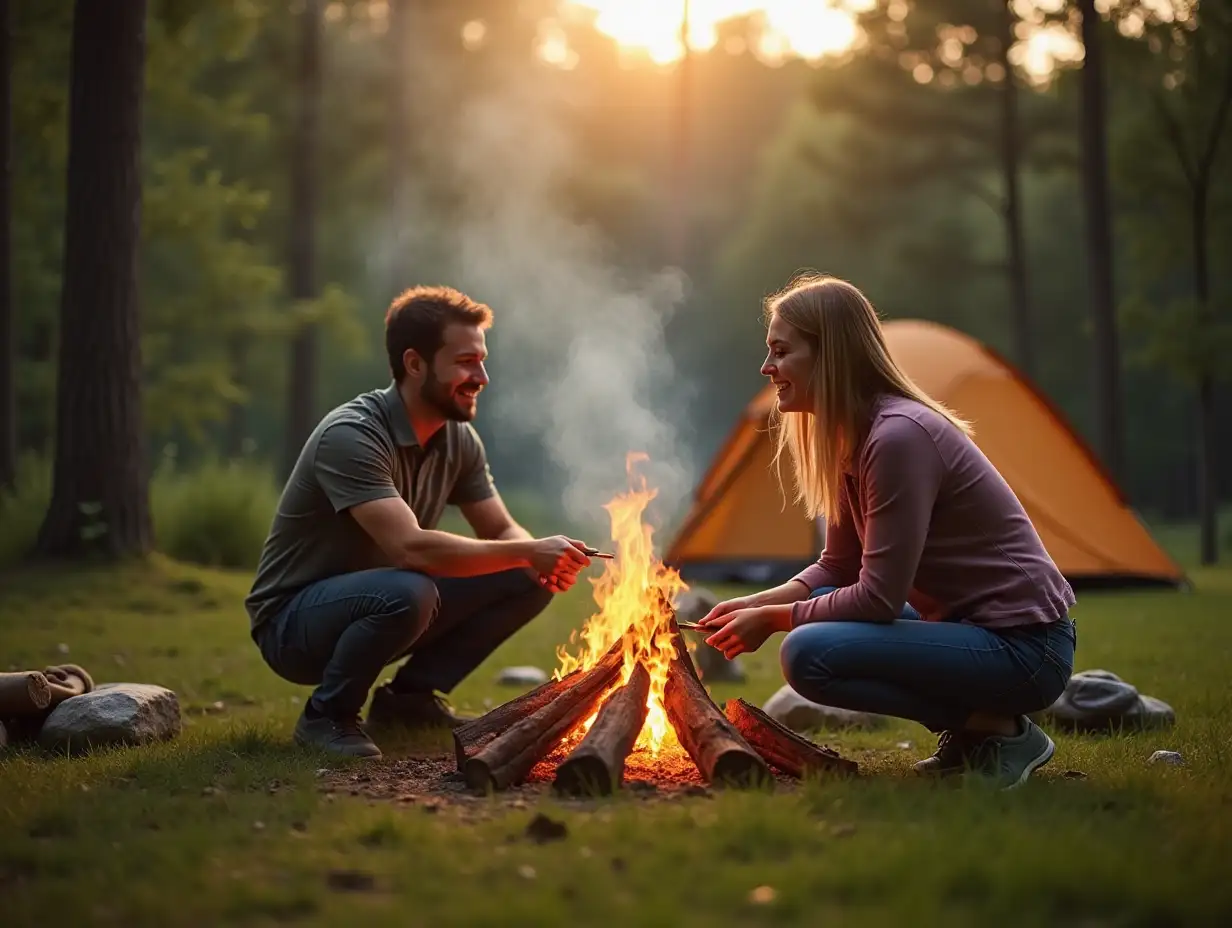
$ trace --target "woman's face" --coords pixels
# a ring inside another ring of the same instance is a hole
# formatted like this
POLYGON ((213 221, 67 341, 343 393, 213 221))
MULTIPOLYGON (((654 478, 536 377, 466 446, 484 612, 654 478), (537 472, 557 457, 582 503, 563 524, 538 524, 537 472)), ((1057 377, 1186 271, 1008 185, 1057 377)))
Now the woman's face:
POLYGON ((767 335, 768 355, 760 371, 776 386, 778 406, 781 412, 813 412, 814 400, 810 393, 810 383, 814 363, 813 350, 801 332, 777 315, 772 316, 767 335))

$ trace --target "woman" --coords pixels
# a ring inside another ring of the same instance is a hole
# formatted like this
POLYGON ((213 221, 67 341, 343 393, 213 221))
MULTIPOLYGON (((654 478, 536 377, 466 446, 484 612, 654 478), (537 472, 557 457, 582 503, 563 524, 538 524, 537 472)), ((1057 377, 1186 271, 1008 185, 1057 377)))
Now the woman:
POLYGON ((812 517, 825 516, 826 542, 819 561, 782 586, 718 604, 701 622, 716 630, 706 640, 729 658, 759 648, 773 632, 788 632, 780 653, 784 676, 795 691, 817 703, 912 719, 940 734, 938 750, 915 769, 943 775, 973 769, 1012 788, 1051 758, 1056 746, 1026 715, 1045 708, 1061 694, 1072 671, 1076 632, 1067 612, 1076 600, 1013 492, 972 440, 970 426, 922 391, 892 362, 875 309, 856 287, 831 277, 808 277, 767 301, 769 353, 761 371, 777 387, 778 454, 787 449, 794 465, 796 496, 812 517))

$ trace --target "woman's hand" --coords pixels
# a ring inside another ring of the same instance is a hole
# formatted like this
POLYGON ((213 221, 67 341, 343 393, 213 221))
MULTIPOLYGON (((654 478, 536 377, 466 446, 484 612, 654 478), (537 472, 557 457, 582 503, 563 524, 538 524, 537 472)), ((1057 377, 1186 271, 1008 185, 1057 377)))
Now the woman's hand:
POLYGON ((774 632, 790 630, 792 605, 740 606, 718 614, 719 609, 732 603, 740 603, 740 599, 721 604, 699 623, 717 629, 705 642, 717 649, 729 660, 742 653, 756 651, 774 632))

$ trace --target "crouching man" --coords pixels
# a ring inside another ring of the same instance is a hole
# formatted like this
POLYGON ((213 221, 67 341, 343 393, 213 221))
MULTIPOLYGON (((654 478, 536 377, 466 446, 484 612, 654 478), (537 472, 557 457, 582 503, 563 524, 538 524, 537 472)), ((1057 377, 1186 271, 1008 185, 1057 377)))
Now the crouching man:
POLYGON ((413 728, 459 724, 441 699, 513 633, 543 611, 553 594, 569 589, 590 561, 581 542, 560 536, 536 539, 513 520, 494 487, 482 442, 472 425, 478 395, 487 384, 485 332, 492 322, 489 308, 450 288, 414 288, 395 299, 387 312, 385 339, 394 382, 385 389, 364 393, 328 413, 308 438, 283 491, 246 605, 253 638, 271 669, 290 682, 315 686, 294 731, 297 742, 347 756, 374 757, 382 753, 359 723, 361 710, 383 667, 409 655, 390 681, 374 691, 368 715, 369 727, 394 724, 413 728), (447 503, 458 506, 478 538, 434 530, 447 503))

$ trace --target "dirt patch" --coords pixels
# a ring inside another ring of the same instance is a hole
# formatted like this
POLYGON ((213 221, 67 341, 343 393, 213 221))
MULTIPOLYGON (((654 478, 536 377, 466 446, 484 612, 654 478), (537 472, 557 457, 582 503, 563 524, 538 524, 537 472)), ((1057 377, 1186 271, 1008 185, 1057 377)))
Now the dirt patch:
MULTIPOLYGON (((559 750, 535 766, 524 784, 497 793, 490 797, 478 795, 468 788, 452 753, 443 752, 397 758, 381 758, 344 770, 324 770, 319 773, 319 791, 325 794, 349 796, 421 806, 430 812, 443 806, 487 805, 493 803, 510 808, 523 808, 550 794, 556 766, 568 753, 559 750)), ((690 797, 710 797, 715 793, 703 780, 696 768, 686 755, 652 757, 636 751, 627 761, 623 792, 642 800, 678 800, 690 797)), ((776 774, 776 788, 794 788, 798 782, 792 778, 776 774)), ((562 802, 585 805, 595 800, 561 798, 562 802)))

